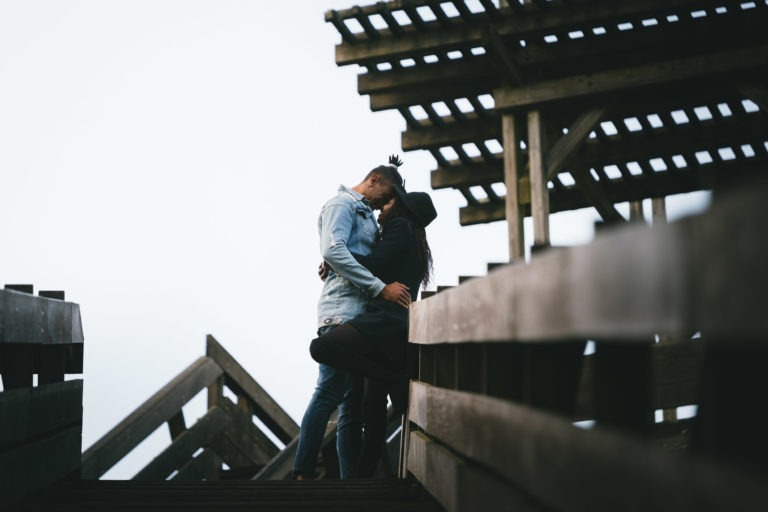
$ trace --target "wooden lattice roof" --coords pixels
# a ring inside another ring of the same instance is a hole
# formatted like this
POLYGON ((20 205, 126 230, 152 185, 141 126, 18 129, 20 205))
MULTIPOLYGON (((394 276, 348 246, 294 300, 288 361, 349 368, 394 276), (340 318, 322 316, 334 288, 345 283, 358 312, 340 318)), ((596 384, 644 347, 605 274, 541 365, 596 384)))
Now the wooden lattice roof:
MULTIPOLYGON (((768 169, 768 5, 767 1, 651 0, 593 0, 475 1, 399 0, 325 13, 343 37, 335 52, 338 65, 359 64, 358 91, 369 96, 372 111, 398 109, 407 123, 401 139, 403 150, 427 149, 438 163, 432 174, 432 188, 455 188, 467 199, 459 218, 464 225, 505 219, 504 139, 501 118, 508 113, 518 119, 520 156, 527 159, 526 113, 537 109, 545 120, 545 171, 548 179, 550 213, 592 206, 608 221, 622 219, 613 204, 717 187, 768 169)), ((531 210, 523 175, 519 195, 524 210, 531 210)))

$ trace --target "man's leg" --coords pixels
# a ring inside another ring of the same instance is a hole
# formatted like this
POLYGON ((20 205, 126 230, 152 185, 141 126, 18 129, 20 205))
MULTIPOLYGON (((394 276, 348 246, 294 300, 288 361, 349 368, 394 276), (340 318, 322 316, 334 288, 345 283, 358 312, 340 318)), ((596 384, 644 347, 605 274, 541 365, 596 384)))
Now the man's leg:
POLYGON ((348 392, 349 382, 349 375, 332 367, 319 364, 319 375, 315 389, 302 419, 296 455, 293 470, 294 475, 313 476, 315 472, 315 467, 328 421, 334 409, 338 407, 348 392))
POLYGON ((387 390, 379 380, 366 379, 365 393, 363 399, 363 416, 364 432, 361 450, 361 457, 359 466, 360 476, 364 478, 369 478, 373 477, 386 441, 387 413, 387 390))
POLYGON ((362 378, 350 374, 348 391, 339 408, 339 420, 337 426, 337 451, 340 469, 340 478, 346 479, 359 477, 358 463, 360 456, 362 437, 362 391, 363 382, 362 378))

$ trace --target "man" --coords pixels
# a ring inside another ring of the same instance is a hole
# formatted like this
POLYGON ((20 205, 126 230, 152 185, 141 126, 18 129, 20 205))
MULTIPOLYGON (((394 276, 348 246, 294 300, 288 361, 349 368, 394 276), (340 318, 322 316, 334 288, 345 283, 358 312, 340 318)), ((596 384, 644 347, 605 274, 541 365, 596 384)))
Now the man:
MULTIPOLYGON (((330 269, 318 303, 318 336, 364 312, 369 297, 379 297, 407 308, 410 301, 410 293, 407 287, 399 283, 386 284, 357 262, 352 253, 365 256, 371 253, 379 228, 373 214, 373 209, 379 209, 390 200, 394 192, 394 185, 402 186, 402 178, 397 170, 401 162, 397 157, 390 157, 389 164, 376 167, 357 185, 351 188, 341 185, 337 195, 324 205, 318 223, 322 258, 330 269)), ((355 466, 359 452, 359 425, 352 422, 350 408, 351 377, 349 373, 321 364, 316 388, 303 416, 293 471, 297 479, 312 478, 328 420, 334 409, 338 408, 337 445, 341 478, 352 478, 356 472, 355 466)))

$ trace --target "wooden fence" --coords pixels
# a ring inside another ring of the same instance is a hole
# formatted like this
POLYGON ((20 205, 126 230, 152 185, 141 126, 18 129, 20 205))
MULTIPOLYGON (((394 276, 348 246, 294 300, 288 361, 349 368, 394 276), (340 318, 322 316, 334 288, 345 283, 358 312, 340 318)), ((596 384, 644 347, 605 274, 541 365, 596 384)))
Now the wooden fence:
POLYGON ((170 479, 189 480, 216 479, 229 477, 246 479, 255 475, 281 451, 278 441, 287 445, 298 435, 298 426, 272 398, 212 336, 207 336, 206 356, 201 357, 128 416, 85 452, 82 459, 82 475, 84 479, 98 479, 163 424, 168 425, 172 443, 133 477, 139 480, 157 480, 170 479), (206 388, 208 399, 208 411, 188 429, 182 407, 206 388), (236 403, 224 395, 225 386, 236 396, 236 403), (222 471, 223 463, 230 467, 226 472, 222 471), (258 419, 264 430, 253 420, 258 419))
POLYGON ((63 480, 78 477, 80 465, 82 422, 82 380, 64 380, 66 374, 81 374, 83 366, 83 335, 78 304, 64 302, 64 292, 39 292, 39 296, 34 296, 31 285, 6 285, 5 289, 0 291, 0 374, 2 374, 3 390, 0 394, 0 509, 12 506, 33 493, 63 480), (37 386, 33 384, 37 375, 37 386))
POLYGON ((762 405, 768 386, 768 270, 765 265, 768 243, 767 186, 757 183, 751 190, 717 194, 714 206, 704 215, 661 226, 632 226, 603 231, 588 246, 552 249, 535 253, 530 263, 513 263, 413 304, 410 320, 410 340, 418 350, 418 378, 412 382, 403 470, 412 474, 449 510, 768 510, 768 439, 762 405), (697 411, 693 418, 676 418, 675 410, 682 405, 697 411), (595 352, 584 356, 587 340, 595 352))

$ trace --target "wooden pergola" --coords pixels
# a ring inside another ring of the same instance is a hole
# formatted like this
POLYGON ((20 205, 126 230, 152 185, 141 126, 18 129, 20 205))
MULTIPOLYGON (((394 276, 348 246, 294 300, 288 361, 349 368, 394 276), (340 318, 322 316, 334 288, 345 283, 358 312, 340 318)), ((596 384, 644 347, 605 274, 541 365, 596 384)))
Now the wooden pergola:
POLYGON ((462 226, 508 219, 511 261, 523 258, 523 217, 533 216, 535 248, 549 246, 548 214, 593 206, 606 223, 627 221, 614 205, 629 201, 631 219, 642 216, 642 199, 653 198, 654 216, 664 218, 664 196, 728 186, 765 169, 768 156, 768 4, 764 1, 655 0, 613 1, 588 0, 478 1, 398 0, 326 12, 326 20, 337 28, 343 41, 335 48, 337 65, 359 64, 358 92, 369 96, 372 111, 398 109, 407 123, 401 139, 403 151, 427 149, 438 163, 431 175, 432 188, 456 188, 468 202, 459 212, 462 226))

